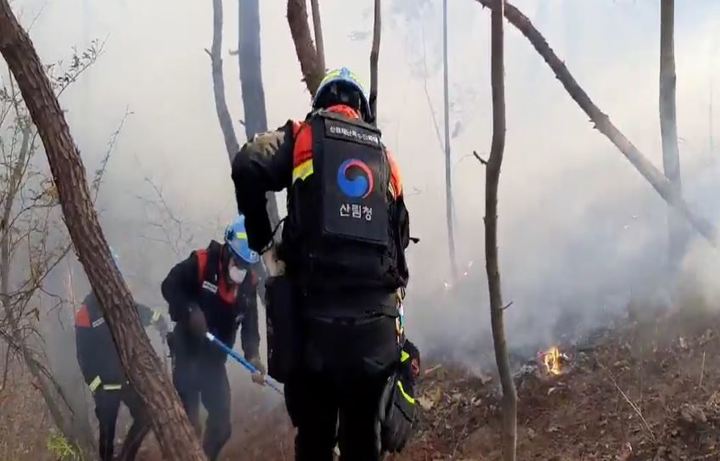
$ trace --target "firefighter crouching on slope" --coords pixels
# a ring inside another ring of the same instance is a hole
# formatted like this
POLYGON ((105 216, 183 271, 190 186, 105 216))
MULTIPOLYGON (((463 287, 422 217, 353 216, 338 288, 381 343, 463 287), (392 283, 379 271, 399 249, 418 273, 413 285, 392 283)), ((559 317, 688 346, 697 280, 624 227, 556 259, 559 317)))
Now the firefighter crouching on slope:
POLYGON ((286 407, 296 429, 296 459, 302 461, 330 461, 337 440, 343 460, 380 460, 381 443, 376 424, 379 403, 389 377, 398 363, 402 338, 399 326, 399 295, 409 279, 404 252, 409 242, 409 222, 398 165, 380 140, 380 132, 370 124, 372 117, 364 92, 352 73, 345 68, 329 73, 322 82, 313 101, 312 110, 304 122, 289 121, 277 131, 256 135, 234 159, 232 171, 239 211, 245 214, 250 247, 256 251, 268 250, 272 233, 266 208, 265 192, 288 189, 288 211, 277 256, 285 265, 284 281, 272 280, 268 285, 268 338, 270 375, 285 383, 286 407), (291 286, 291 295, 273 292, 283 286, 291 286), (279 298, 292 299, 291 305, 278 305, 279 298), (298 356, 287 359, 296 350, 298 356))
MULTIPOLYGON (((207 248, 193 251, 189 257, 172 268, 162 284, 162 294, 169 304, 171 318, 177 324, 168 339, 173 359, 173 380, 190 420, 200 435, 199 406, 201 400, 208 413, 203 444, 203 449, 210 460, 215 460, 231 434, 230 402, 231 394, 225 366, 226 354, 205 338, 206 332, 210 332, 229 347, 233 347, 240 325, 242 349, 247 360, 264 374, 264 367, 259 358, 259 339, 257 301, 257 278, 252 268, 259 260, 258 254, 249 248, 244 225, 244 216, 239 216, 226 230, 224 244, 212 240, 207 248)), ((255 374, 252 380, 260 385, 264 382, 263 374, 255 374)))
MULTIPOLYGON (((120 403, 124 402, 133 418, 133 422, 122 447, 119 459, 123 461, 133 461, 150 427, 144 405, 136 391, 130 386, 123 370, 117 350, 109 329, 104 319, 99 301, 93 292, 89 292, 75 316, 76 348, 78 361, 85 380, 92 392, 95 403, 95 412, 99 426, 99 457, 101 461, 113 461, 115 430, 120 403)), ((168 329, 165 319, 157 312, 142 304, 135 304, 144 327, 153 324, 163 338, 168 329)), ((115 264, 119 267, 117 255, 111 250, 115 264)))

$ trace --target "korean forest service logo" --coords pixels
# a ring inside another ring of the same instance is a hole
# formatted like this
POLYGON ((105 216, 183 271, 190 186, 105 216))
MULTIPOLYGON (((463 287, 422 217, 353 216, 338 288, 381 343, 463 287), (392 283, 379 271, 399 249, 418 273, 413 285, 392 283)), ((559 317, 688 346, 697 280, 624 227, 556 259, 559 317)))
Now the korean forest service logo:
POLYGON ((372 191, 374 187, 374 180, 372 172, 368 165, 363 161, 356 159, 347 159, 339 167, 337 173, 337 181, 339 189, 347 196, 353 198, 366 198, 372 191))

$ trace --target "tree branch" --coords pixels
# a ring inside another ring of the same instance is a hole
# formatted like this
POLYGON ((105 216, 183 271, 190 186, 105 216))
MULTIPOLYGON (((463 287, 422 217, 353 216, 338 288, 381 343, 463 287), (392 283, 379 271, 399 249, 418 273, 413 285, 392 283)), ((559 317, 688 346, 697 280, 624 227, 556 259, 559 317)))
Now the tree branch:
POLYGON ((79 55, 75 52, 72 57, 72 63, 67 71, 63 75, 51 77, 55 88, 55 95, 58 99, 69 86, 73 83, 88 69, 95 63, 104 50, 106 39, 101 42, 97 40, 93 40, 90 46, 79 55))
POLYGON ((114 150, 115 146, 127 120, 133 113, 126 107, 125 112, 115 131, 111 135, 108 142, 106 151, 104 156, 100 163, 100 167, 95 172, 91 185, 92 201, 96 202, 99 194, 102 181, 107 170, 107 166, 111 155, 114 150))
POLYGON ((488 161, 483 159, 476 151, 473 151, 473 156, 483 165, 487 165, 488 163, 488 161))
MULTIPOLYGON (((506 2, 504 17, 525 36, 553 71, 571 97, 591 119, 596 129, 607 137, 651 185, 666 202, 676 208, 685 218, 712 246, 717 247, 718 243, 716 230, 712 224, 702 217, 693 212, 682 196, 676 192, 666 177, 641 153, 594 103, 570 73, 564 62, 560 60, 541 33, 536 29, 528 18, 514 6, 506 2)), ((475 0, 487 8, 494 8, 494 0, 475 0)))
POLYGON ((152 200, 140 196, 136 197, 156 210, 150 213, 153 220, 149 223, 150 227, 158 229, 162 234, 164 238, 160 238, 144 235, 142 237, 148 240, 166 244, 173 252, 176 256, 181 257, 186 251, 185 246, 192 240, 192 236, 185 238, 185 223, 179 218, 176 215, 165 199, 162 189, 148 177, 143 178, 151 188, 155 196, 152 200), (168 226, 167 221, 171 221, 172 227, 168 226))

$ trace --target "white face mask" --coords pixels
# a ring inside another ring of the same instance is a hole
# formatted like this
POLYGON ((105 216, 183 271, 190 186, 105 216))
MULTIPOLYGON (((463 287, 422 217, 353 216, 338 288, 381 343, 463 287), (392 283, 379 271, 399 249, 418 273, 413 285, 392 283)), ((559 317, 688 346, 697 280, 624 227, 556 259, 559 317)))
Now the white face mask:
POLYGON ((229 277, 234 283, 239 284, 245 279, 247 271, 246 269, 242 269, 234 265, 231 265, 228 271, 229 277))

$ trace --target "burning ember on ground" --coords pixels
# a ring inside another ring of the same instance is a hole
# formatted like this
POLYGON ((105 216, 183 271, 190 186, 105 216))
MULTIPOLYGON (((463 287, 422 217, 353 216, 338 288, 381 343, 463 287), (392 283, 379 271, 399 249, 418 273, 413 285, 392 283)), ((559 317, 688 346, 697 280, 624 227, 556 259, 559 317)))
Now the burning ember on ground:
POLYGON ((565 364, 569 361, 569 357, 560 351, 558 347, 554 346, 546 351, 540 353, 540 361, 543 363, 548 374, 555 376, 563 374, 565 371, 565 364))

